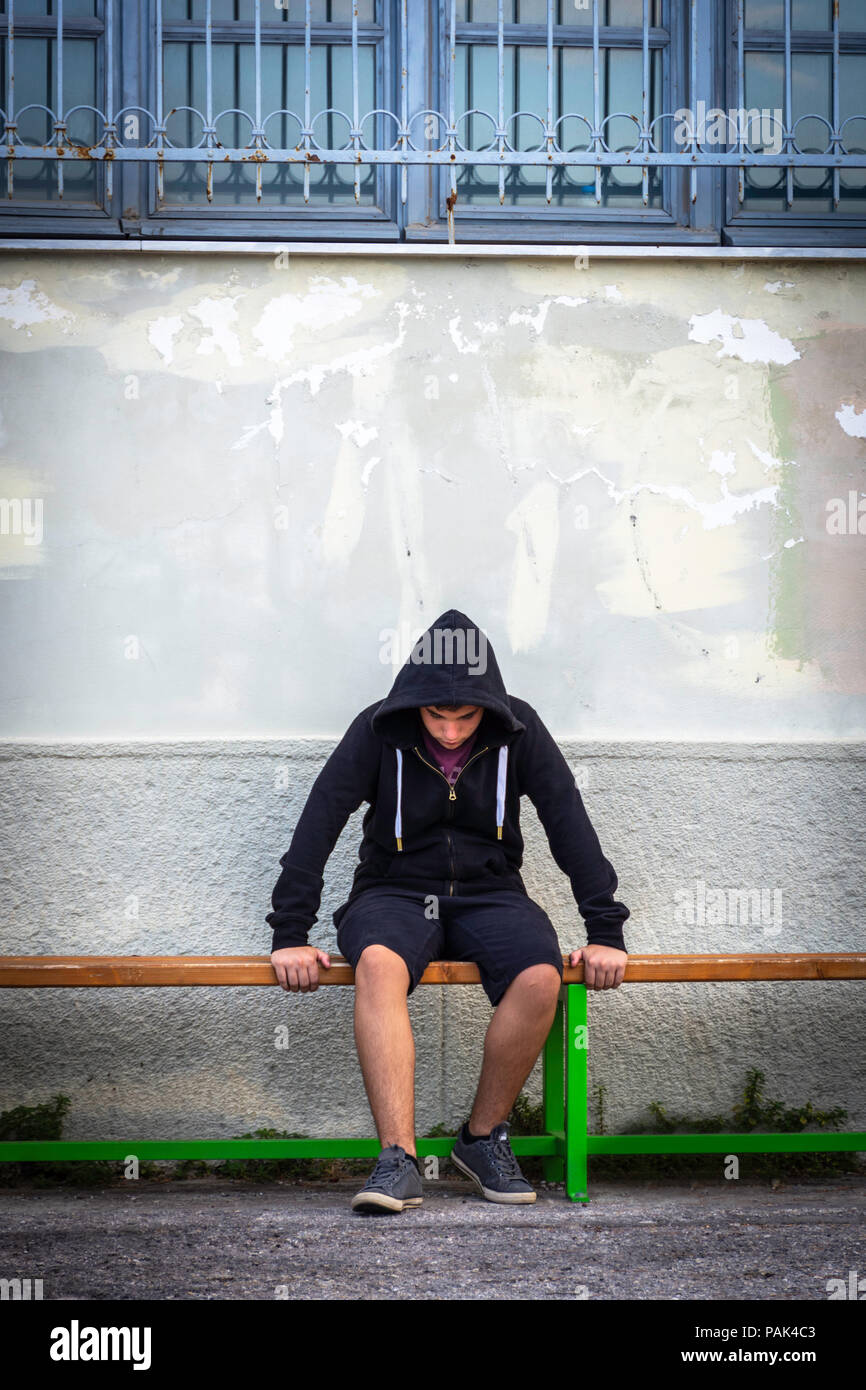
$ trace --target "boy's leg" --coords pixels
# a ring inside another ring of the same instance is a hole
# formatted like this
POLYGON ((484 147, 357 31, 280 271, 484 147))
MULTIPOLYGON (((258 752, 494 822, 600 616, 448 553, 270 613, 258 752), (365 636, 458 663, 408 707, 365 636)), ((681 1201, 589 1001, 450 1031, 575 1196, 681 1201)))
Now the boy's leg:
POLYGON ((512 980, 497 1006, 486 1033, 482 1068, 475 1099, 468 1123, 471 1134, 487 1136, 495 1125, 506 1120, 540 1054, 553 1022, 562 978, 553 964, 538 963, 523 970, 512 980))
POLYGON ((368 1100, 382 1148, 398 1144, 409 1154, 415 1155, 414 1104, 415 1047, 407 1003, 407 995, 410 978, 406 962, 391 949, 379 944, 364 947, 355 970, 354 1036, 368 1100))
POLYGON ((481 1074, 469 1122, 470 1133, 487 1135, 495 1125, 505 1121, 539 1056, 553 1023, 563 974, 562 952, 551 921, 542 908, 526 895, 509 890, 494 891, 450 900, 445 928, 445 949, 454 959, 471 959, 478 964, 484 990, 495 1010, 486 1034, 481 1074))
POLYGON ((408 891, 370 889, 357 897, 341 917, 337 936, 339 948, 355 970, 354 1034, 364 1085, 382 1148, 399 1145, 409 1154, 416 1154, 414 1127, 414 1082, 415 1048, 407 1002, 430 961, 441 954, 442 933, 438 921, 425 916, 425 895, 408 891))

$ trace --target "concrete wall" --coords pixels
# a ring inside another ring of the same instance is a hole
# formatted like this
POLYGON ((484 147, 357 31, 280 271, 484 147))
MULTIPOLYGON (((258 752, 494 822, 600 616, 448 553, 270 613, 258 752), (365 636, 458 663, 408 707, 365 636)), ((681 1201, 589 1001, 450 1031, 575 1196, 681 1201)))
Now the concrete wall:
MULTIPOLYGON (((568 756, 632 917, 625 929, 630 951, 863 949, 864 537, 857 529, 866 455, 866 263, 836 262, 531 258, 74 253, 0 254, 1 415, 0 516, 2 940, 3 952, 267 953, 270 894, 309 784, 358 708, 385 694, 413 635, 451 605, 486 627, 510 691, 535 704, 568 756)), ((351 991, 288 998, 275 989, 2 993, 0 1108, 70 1093, 69 1136, 226 1135, 259 1125, 330 1134, 373 1132, 353 1045, 351 991), (287 1022, 293 1047, 276 1050, 274 1027, 287 1022)), ((591 1084, 605 1084, 608 1128, 639 1124, 651 1098, 674 1109, 715 1110, 736 1100, 748 1065, 763 1067, 770 1095, 849 1107, 852 1125, 866 1125, 860 984, 634 986, 592 999, 591 1084)), ((418 1128, 460 1121, 470 1105, 489 1008, 480 987, 423 988, 409 1001, 418 1043, 418 1128)), ((573 900, 526 802, 526 886, 549 910, 566 951, 585 939, 573 900)), ((315 942, 335 948, 330 914, 348 892, 363 812, 348 824, 329 866, 315 942)))

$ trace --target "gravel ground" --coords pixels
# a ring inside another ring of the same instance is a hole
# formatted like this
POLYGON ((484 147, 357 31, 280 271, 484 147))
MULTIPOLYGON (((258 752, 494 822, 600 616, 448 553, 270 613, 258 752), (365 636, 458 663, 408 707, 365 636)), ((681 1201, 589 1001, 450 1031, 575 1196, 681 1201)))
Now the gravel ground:
POLYGON ((380 1300, 575 1300, 828 1300, 827 1280, 866 1274, 863 1215, 866 1180, 856 1176, 770 1186, 754 1182, 594 1183, 589 1205, 566 1202, 561 1186, 538 1185, 538 1202, 520 1209, 486 1203, 461 1180, 426 1182, 424 1205, 395 1216, 364 1216, 350 1211, 349 1202, 361 1179, 327 1184, 259 1184, 210 1178, 99 1189, 0 1189, 0 1276, 42 1279, 44 1300, 380 1300))

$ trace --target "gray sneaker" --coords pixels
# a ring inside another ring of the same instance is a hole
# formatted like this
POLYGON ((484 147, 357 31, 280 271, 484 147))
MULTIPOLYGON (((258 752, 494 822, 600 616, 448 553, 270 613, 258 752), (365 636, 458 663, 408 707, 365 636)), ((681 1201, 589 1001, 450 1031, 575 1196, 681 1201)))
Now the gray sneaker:
POLYGON ((470 1143, 464 1140, 462 1126, 449 1157, 456 1167, 470 1178, 483 1196, 488 1200, 499 1203, 520 1204, 536 1202, 536 1193, 523 1176, 511 1147, 509 1139, 510 1123, 502 1122, 492 1129, 489 1136, 470 1143))
POLYGON ((421 1174, 404 1149, 397 1144, 382 1149, 374 1169, 364 1186, 353 1198, 351 1204, 352 1209, 364 1212, 399 1212, 408 1207, 417 1207, 423 1203, 421 1174))

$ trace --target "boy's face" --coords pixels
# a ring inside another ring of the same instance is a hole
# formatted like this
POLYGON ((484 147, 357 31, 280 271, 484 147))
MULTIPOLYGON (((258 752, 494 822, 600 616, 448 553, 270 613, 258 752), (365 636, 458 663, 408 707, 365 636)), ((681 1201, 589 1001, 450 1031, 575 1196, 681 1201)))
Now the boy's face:
POLYGON ((467 740, 476 730, 483 716, 483 706, 464 705, 455 710, 434 706, 421 707, 419 711, 424 726, 431 735, 447 748, 457 748, 467 740))

